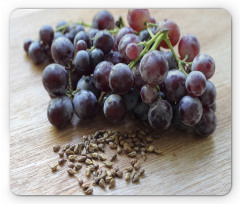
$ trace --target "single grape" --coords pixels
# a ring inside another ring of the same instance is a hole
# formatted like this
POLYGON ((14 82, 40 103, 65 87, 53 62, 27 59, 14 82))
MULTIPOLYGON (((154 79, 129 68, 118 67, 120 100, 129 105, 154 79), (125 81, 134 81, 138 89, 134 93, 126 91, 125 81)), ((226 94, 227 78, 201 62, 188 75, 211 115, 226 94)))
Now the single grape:
POLYGON ((148 114, 149 108, 150 108, 148 104, 145 103, 141 100, 139 100, 139 101, 135 107, 133 111, 136 118, 143 121, 147 121, 148 119, 148 114))
POLYGON ((152 85, 156 85, 162 83, 165 79, 167 75, 168 71, 168 63, 166 58, 160 51, 154 50, 152 51, 150 51, 146 54, 145 54, 141 60, 140 65, 140 71, 142 79, 147 83, 152 85))
POLYGON ((159 129, 157 130, 163 131, 167 129, 170 126, 173 113, 172 107, 170 103, 166 100, 159 100, 150 107, 148 114, 148 118, 149 124, 155 129, 159 129))
POLYGON ((126 94, 122 96, 127 108, 127 111, 132 111, 135 107, 137 104, 139 99, 139 95, 137 91, 133 89, 129 89, 131 90, 126 94))
POLYGON ((208 107, 215 112, 216 112, 216 107, 217 109, 216 105, 216 101, 211 105, 208 107))
POLYGON ((173 108, 173 112, 172 123, 174 126, 175 127, 178 129, 183 130, 187 129, 189 126, 188 126, 181 121, 179 113, 179 104, 175 104, 171 107, 173 108))
POLYGON ((133 84, 134 89, 136 89, 139 93, 141 90, 142 86, 143 86, 147 83, 142 79, 141 74, 139 70, 139 68, 140 64, 138 64, 132 69, 134 80, 134 86, 133 84))
POLYGON ((104 60, 107 61, 108 61, 114 64, 115 65, 119 63, 121 63, 128 64, 129 62, 130 61, 122 57, 119 53, 120 52, 114 51, 112 51, 110 52, 106 55, 105 54, 104 60))
POLYGON ((39 35, 40 39, 43 43, 45 45, 50 44, 52 41, 54 37, 54 32, 53 28, 49 25, 43 25, 40 29, 39 35))
POLYGON ((176 69, 178 66, 178 64, 171 51, 166 51, 168 52, 163 52, 163 53, 165 56, 168 62, 169 68, 169 70, 176 69))
POLYGON ((76 90, 78 81, 81 79, 82 75, 76 70, 75 70, 71 72, 71 79, 72 89, 75 90, 76 90))
POLYGON ((55 32, 54 31, 54 36, 53 40, 54 40, 60 37, 65 37, 64 34, 63 34, 59 31, 55 32))
POLYGON ((208 107, 212 105, 215 101, 217 93, 216 94, 216 89, 213 83, 209 81, 207 81, 206 85, 206 89, 204 93, 200 96, 199 95, 199 100, 200 100, 203 106, 204 107, 208 107))
POLYGON ((191 96, 200 96, 205 92, 206 88, 206 78, 202 72, 197 71, 194 71, 190 72, 186 79, 185 85, 188 92, 191 96))
MULTIPOLYGON (((118 50, 121 56, 125 58, 129 59, 126 54, 126 46, 127 48, 128 44, 132 43, 136 43, 137 44, 141 42, 138 36, 134 34, 128 34, 124 35, 120 41, 118 46, 118 50)), ((138 49, 140 49, 141 52, 142 46, 138 49)))
POLYGON ((87 46, 87 48, 90 48, 92 45, 91 37, 90 36, 87 32, 83 31, 81 31, 77 33, 74 38, 74 45, 80 40, 84 40, 86 42, 87 46))
POLYGON ((85 90, 81 90, 75 94, 73 100, 73 104, 74 110, 77 115, 80 119, 92 119, 97 113, 98 109, 98 105, 96 96, 90 91, 85 90))
POLYGON ((94 71, 93 78, 94 76, 94 83, 97 88, 98 89, 102 91, 107 92, 111 90, 109 86, 109 76, 112 69, 114 65, 110 62, 104 61, 100 63, 96 66, 96 67, 94 71))
POLYGON ((90 66, 90 61, 89 54, 88 52, 84 50, 80 50, 80 52, 79 50, 74 58, 73 63, 78 71, 84 74, 89 72, 90 66))
POLYGON ((51 49, 51 53, 53 58, 55 62, 64 66, 67 66, 72 63, 71 62, 73 58, 74 52, 74 48, 72 43, 68 38, 64 37, 60 37, 56 39, 55 39, 52 44, 51 49))
POLYGON ((118 63, 120 64, 117 64, 111 69, 109 77, 109 85, 111 89, 114 93, 121 94, 125 94, 132 88, 134 81, 133 75, 131 70, 128 65, 122 63, 118 63))
POLYGON ((179 105, 179 112, 180 118, 182 122, 189 126, 192 126, 196 124, 200 121, 201 117, 202 117, 203 109, 202 105, 199 99, 189 96, 185 96, 180 100, 179 105))
POLYGON ((179 102, 183 96, 187 95, 187 91, 185 87, 185 83, 186 79, 185 75, 180 71, 178 70, 170 70, 168 73, 166 78, 164 82, 166 91, 166 95, 168 99, 169 100, 175 102, 179 102))
POLYGON ((68 87, 69 80, 68 78, 68 74, 64 67, 58 64, 49 64, 44 70, 42 76, 42 81, 43 85, 47 92, 53 95, 58 96, 64 95, 68 87))
POLYGON ((199 71, 203 73, 205 75, 206 79, 210 79, 213 75, 215 71, 215 63, 212 57, 206 54, 198 54, 194 59, 192 63, 191 70, 192 71, 199 71))
POLYGON ((183 60, 188 53, 188 57, 186 61, 189 62, 193 61, 194 58, 199 54, 200 50, 200 44, 196 36, 195 36, 191 34, 187 34, 183 36, 182 37, 178 45, 178 51, 182 60, 183 60))
POLYGON ((148 9, 130 9, 128 12, 127 19, 129 24, 134 30, 138 32, 144 29, 146 29, 146 22, 150 22, 150 14, 148 9))
POLYGON ((99 29, 91 28, 86 32, 89 34, 89 35, 91 39, 95 37, 95 36, 99 31, 99 29))
POLYGON ((61 96, 51 100, 48 106, 47 115, 49 122, 55 127, 61 129, 59 128, 63 128, 71 121, 73 114, 73 108, 71 100, 66 96, 61 96))
POLYGON ((67 33, 65 33, 64 36, 69 39, 73 44, 74 41, 74 37, 75 37, 73 33, 69 32, 67 33))
MULTIPOLYGON (((166 20, 163 21, 165 22, 160 23, 156 30, 156 32, 158 32, 162 29, 166 29, 170 30, 168 32, 168 36, 171 43, 173 47, 177 44, 180 38, 180 30, 178 26, 175 21, 174 21, 170 19, 166 19, 166 20)), ((167 49, 168 48, 169 48, 166 42, 164 41, 162 41, 159 46, 167 49)))
POLYGON ((46 58, 46 54, 44 48, 40 43, 39 41, 34 41, 36 42, 32 42, 29 47, 28 50, 29 57, 30 57, 32 61, 36 64, 40 64, 44 62, 46 58))
POLYGON ((67 34, 70 30, 70 27, 66 25, 69 24, 65 21, 63 20, 59 22, 58 23, 56 27, 56 29, 57 29, 63 26, 67 26, 63 28, 62 28, 59 30, 58 31, 65 34, 66 32, 67 34))
POLYGON ((79 40, 74 46, 74 51, 75 55, 78 51, 82 50, 86 50, 87 49, 87 45, 85 41, 83 40, 79 40))
POLYGON ((127 34, 134 34, 134 30, 130 27, 124 27, 120 28, 116 36, 117 46, 118 46, 120 41, 123 37, 124 36, 127 34))
POLYGON ((212 134, 216 128, 217 124, 217 119, 215 114, 214 111, 208 108, 205 108, 203 111, 202 117, 200 121, 194 126, 194 131, 199 135, 202 137, 206 137, 212 134))
POLYGON ((135 43, 131 43, 127 45, 126 49, 125 53, 126 51, 126 55, 130 60, 134 60, 139 56, 140 52, 138 45, 135 43))
POLYGON ((104 104, 103 110, 104 112, 105 117, 110 121, 114 122, 118 122, 118 121, 122 120, 125 115, 127 108, 125 103, 121 96, 116 94, 111 94, 106 100, 104 104))
POLYGON ((29 47, 33 42, 34 41, 30 39, 26 39, 28 40, 25 40, 23 47, 26 53, 28 54, 29 47))
POLYGON ((109 32, 105 30, 104 31, 100 31, 96 34, 94 39, 93 44, 95 48, 98 48, 102 50, 104 54, 108 54, 111 50, 113 47, 113 38, 109 32))
POLYGON ((95 68, 98 64, 104 60, 104 53, 99 49, 95 48, 89 52, 90 62, 90 66, 92 70, 92 72, 93 72, 95 68))
POLYGON ((143 102, 149 104, 151 104, 157 101, 157 97, 158 95, 156 86, 152 86, 152 85, 147 84, 145 85, 141 88, 140 94, 143 102))
POLYGON ((95 15, 92 22, 92 27, 97 29, 102 30, 106 29, 109 30, 113 30, 115 26, 115 22, 113 17, 111 13, 105 10, 102 10, 95 14, 95 15))
POLYGON ((90 91, 95 95, 97 99, 98 99, 101 93, 102 92, 98 89, 96 87, 94 83, 94 79, 93 76, 84 76, 78 81, 77 85, 77 89, 85 90, 90 91))
POLYGON ((156 21, 154 17, 152 16, 150 16, 150 22, 156 24, 156 21))

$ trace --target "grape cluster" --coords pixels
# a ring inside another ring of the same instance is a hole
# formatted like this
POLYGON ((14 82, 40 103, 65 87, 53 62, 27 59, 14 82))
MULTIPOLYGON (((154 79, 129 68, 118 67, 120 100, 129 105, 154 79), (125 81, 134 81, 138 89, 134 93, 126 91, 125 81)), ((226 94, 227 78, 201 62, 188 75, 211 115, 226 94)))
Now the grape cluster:
POLYGON ((217 123, 215 112, 216 108, 216 89, 213 83, 209 80, 215 72, 215 63, 211 56, 204 54, 200 54, 200 44, 197 37, 191 34, 180 36, 180 30, 176 22, 170 18, 158 23, 150 14, 148 9, 132 9, 128 11, 127 18, 129 26, 125 25, 121 17, 115 22, 113 15, 104 10, 98 12, 93 18, 92 25, 81 22, 72 24, 62 21, 58 23, 55 30, 49 25, 45 25, 40 28, 38 41, 33 41, 29 39, 24 42, 24 49, 35 64, 42 64, 47 58, 53 61, 44 70, 42 76, 43 85, 51 98, 47 112, 49 123, 58 128, 64 128, 71 120, 74 113, 82 120, 91 119, 102 109, 106 118, 113 122, 121 121, 127 112, 132 112, 137 119, 149 122, 151 127, 161 132, 167 129, 171 124, 177 128, 184 130, 192 126, 198 135, 205 137, 210 135, 215 130, 217 123), (178 45, 179 58, 173 48, 178 45))

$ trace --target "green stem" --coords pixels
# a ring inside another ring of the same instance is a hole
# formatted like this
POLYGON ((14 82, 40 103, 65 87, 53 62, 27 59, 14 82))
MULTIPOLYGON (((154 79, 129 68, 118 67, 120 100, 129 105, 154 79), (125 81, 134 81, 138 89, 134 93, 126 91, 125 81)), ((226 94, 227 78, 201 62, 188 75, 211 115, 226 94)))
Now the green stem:
POLYGON ((168 32, 167 30, 167 32, 163 32, 163 35, 160 35, 156 40, 151 49, 152 50, 156 50, 163 39, 167 36, 168 32))
POLYGON ((151 26, 158 27, 158 24, 156 24, 148 22, 147 24, 146 22, 147 27, 151 26))
POLYGON ((151 30, 149 26, 148 25, 147 30, 148 32, 151 37, 151 38, 155 36, 154 35, 151 30))
POLYGON ((119 18, 119 21, 121 26, 119 27, 125 27, 125 24, 121 15, 119 18))
POLYGON ((116 34, 118 32, 119 28, 117 27, 113 30, 108 30, 108 32, 112 34, 116 34))
POLYGON ((70 70, 68 71, 69 77, 69 90, 71 94, 73 92, 72 85, 71 75, 72 71, 70 70))

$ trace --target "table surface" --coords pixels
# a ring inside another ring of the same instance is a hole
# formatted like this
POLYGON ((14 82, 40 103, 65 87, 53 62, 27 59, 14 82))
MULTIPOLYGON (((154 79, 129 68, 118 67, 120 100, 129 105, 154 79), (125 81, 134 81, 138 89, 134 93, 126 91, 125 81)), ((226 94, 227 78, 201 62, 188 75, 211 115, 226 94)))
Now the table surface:
MULTIPOLYGON (((164 153, 160 156, 150 155, 142 165, 147 175, 140 180, 140 184, 126 183, 124 179, 117 180, 117 186, 112 190, 104 190, 99 187, 94 187, 94 195, 223 195, 229 192, 231 188, 231 16, 226 10, 218 9, 151 9, 150 11, 157 21, 167 18, 175 19, 181 30, 181 35, 188 33, 195 34, 199 39, 201 46, 201 53, 209 54, 214 58, 216 65, 216 72, 211 80, 217 88, 217 113, 218 125, 214 133, 208 138, 200 139, 195 136, 192 131, 180 131, 172 128, 162 133, 160 139, 154 141, 154 145, 162 149, 164 153)), ((46 111, 50 100, 42 85, 41 78, 42 71, 46 65, 37 66, 32 63, 24 52, 22 47, 23 41, 27 38, 37 39, 40 26, 47 23, 55 26, 59 20, 74 21, 83 20, 90 23, 98 9, 78 9, 28 10, 20 9, 13 12, 10 17, 10 187, 13 192, 19 195, 79 195, 83 194, 75 179, 68 176, 64 167, 53 174, 48 166, 57 161, 58 156, 52 151, 53 144, 63 144, 81 141, 81 136, 92 133, 99 129, 112 129, 127 130, 140 125, 128 115, 120 124, 113 124, 109 122, 100 114, 91 121, 79 122, 78 118, 74 117, 71 125, 62 130, 57 130, 48 123, 46 111)), ((116 20, 121 14, 126 22, 127 9, 110 9, 116 20)), ((120 168, 128 166, 128 160, 124 155, 117 162, 120 168)), ((83 169, 79 174, 83 174, 83 169)))

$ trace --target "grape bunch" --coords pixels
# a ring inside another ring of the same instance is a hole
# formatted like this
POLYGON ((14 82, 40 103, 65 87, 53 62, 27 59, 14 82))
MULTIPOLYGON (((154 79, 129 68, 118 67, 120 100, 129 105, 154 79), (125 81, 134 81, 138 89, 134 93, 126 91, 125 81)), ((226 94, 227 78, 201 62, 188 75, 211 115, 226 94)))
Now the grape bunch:
POLYGON ((44 70, 42 76, 42 83, 51 98, 47 111, 48 121, 57 128, 64 128, 71 120, 75 113, 81 120, 92 119, 101 109, 108 120, 116 123, 122 120, 127 113, 131 113, 139 120, 148 122, 151 127, 161 133, 172 125, 178 129, 185 130, 192 127, 197 134, 203 137, 211 135, 217 126, 216 109, 216 88, 210 80, 215 71, 215 63, 211 56, 204 54, 200 54, 200 44, 198 39, 194 34, 180 35, 180 28, 174 20, 168 19, 157 23, 150 13, 148 9, 130 9, 127 14, 128 27, 120 16, 116 23, 112 14, 105 10, 99 11, 94 17, 91 25, 83 22, 71 23, 60 21, 57 25, 55 30, 49 25, 41 26, 39 33, 39 40, 35 41, 29 39, 24 42, 24 49, 34 64, 41 64, 47 59, 52 61, 44 70), (173 48, 178 45, 179 58, 173 48))

